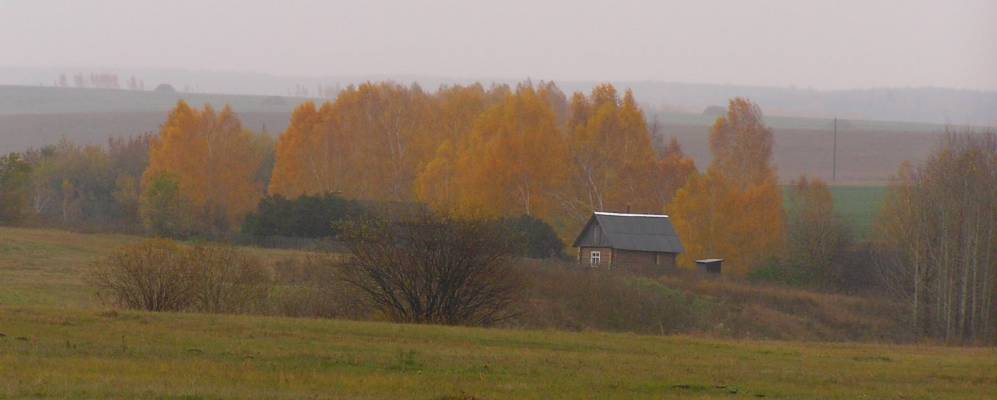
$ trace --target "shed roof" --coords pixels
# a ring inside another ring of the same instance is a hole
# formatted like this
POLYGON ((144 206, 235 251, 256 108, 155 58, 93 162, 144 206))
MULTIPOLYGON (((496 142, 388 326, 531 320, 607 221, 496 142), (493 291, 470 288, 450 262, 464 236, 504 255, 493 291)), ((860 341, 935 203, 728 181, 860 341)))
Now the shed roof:
POLYGON ((631 214, 600 212, 595 212, 574 243, 575 247, 606 245, 615 249, 655 252, 680 253, 684 251, 682 244, 668 216, 651 214, 631 214), (593 229, 601 229, 603 236, 600 244, 592 242, 592 236, 585 233, 593 229))

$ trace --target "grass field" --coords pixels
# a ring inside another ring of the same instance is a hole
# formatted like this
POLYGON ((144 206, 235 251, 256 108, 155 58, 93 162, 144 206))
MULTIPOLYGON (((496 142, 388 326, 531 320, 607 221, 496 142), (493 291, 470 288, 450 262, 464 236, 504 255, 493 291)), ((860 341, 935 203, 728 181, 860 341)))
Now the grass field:
MULTIPOLYGON (((80 277, 84 266, 117 246, 141 239, 122 235, 84 235, 51 230, 0 228, 0 398, 164 398, 187 399, 253 398, 404 398, 427 399, 462 398, 663 398, 984 399, 997 392, 997 349, 985 348, 739 341, 680 336, 662 337, 592 332, 525 331, 269 317, 111 311, 94 301, 80 277)), ((297 253, 288 251, 254 250, 270 260, 297 253)))
MULTIPOLYGON (((884 186, 829 186, 831 192, 836 212, 840 215, 851 228, 857 239, 867 239, 872 233, 875 221, 884 203, 888 188, 884 186)), ((788 192, 793 189, 789 186, 784 186, 784 198, 787 202, 786 206, 788 207, 788 192)))
POLYGON ((0 307, 0 325, 5 336, 0 339, 0 398, 170 398, 195 399, 234 398, 403 398, 426 399, 459 398, 662 398, 985 399, 997 392, 997 350, 984 349, 766 342, 733 342, 684 337, 653 337, 619 334, 500 330, 258 317, 85 311, 24 307, 0 307))

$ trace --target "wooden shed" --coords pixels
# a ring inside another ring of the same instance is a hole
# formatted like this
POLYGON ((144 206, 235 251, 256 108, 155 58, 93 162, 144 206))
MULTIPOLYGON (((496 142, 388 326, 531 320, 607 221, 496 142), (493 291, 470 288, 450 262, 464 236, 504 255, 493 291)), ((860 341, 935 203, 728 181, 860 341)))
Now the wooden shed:
POLYGON ((676 268, 676 256, 684 251, 681 243, 668 215, 595 212, 591 217, 572 245, 578 249, 578 263, 596 268, 629 268, 642 271, 660 273, 676 268))

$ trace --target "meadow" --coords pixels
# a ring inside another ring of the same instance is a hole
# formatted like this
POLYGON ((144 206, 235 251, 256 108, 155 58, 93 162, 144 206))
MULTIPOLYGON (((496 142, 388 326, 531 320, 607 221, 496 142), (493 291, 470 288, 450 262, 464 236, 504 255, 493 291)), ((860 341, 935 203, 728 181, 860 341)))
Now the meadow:
MULTIPOLYGON (((650 336, 622 333, 452 327, 265 316, 158 313, 113 310, 97 302, 80 276, 91 261, 123 244, 142 240, 135 236, 73 233, 43 229, 0 228, 0 398, 165 398, 188 399, 245 398, 402 398, 435 399, 555 398, 788 398, 854 399, 862 398, 931 399, 986 398, 997 391, 997 350, 990 348, 959 348, 927 346, 716 339, 708 336, 650 336)), ((298 254, 294 251, 250 249, 270 261, 298 254)), ((713 290, 733 290, 721 284, 713 290)))
MULTIPOLYGON (((875 221, 884 203, 888 188, 887 186, 874 186, 843 185, 828 187, 832 195, 835 210, 850 228, 857 239, 868 239, 873 232, 875 221)), ((788 195, 792 188, 784 185, 784 197, 786 207, 789 207, 788 195)))

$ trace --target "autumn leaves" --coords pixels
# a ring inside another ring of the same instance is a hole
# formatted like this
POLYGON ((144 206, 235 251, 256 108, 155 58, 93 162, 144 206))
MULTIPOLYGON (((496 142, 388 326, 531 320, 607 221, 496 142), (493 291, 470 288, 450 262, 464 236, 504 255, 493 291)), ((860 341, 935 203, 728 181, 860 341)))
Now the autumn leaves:
POLYGON ((784 221, 781 190, 777 184, 776 170, 771 165, 773 132, 763 124, 760 108, 745 99, 737 98, 730 101, 727 113, 716 120, 710 132, 710 148, 714 158, 705 174, 693 176, 685 187, 679 190, 670 208, 676 228, 686 248, 686 253, 680 255, 680 263, 690 265, 695 259, 705 257, 723 257, 736 273, 746 274, 777 254, 783 245, 784 221))
POLYGON ((289 130, 278 140, 276 165, 269 192, 290 197, 333 191, 349 197, 388 201, 420 201, 441 212, 472 218, 483 218, 527 214, 549 221, 567 238, 592 210, 600 210, 660 212, 668 197, 695 167, 676 144, 666 159, 658 159, 644 116, 630 92, 621 96, 612 85, 597 86, 590 95, 575 94, 570 101, 553 83, 521 84, 514 88, 499 86, 487 89, 479 85, 446 87, 435 93, 425 93, 419 88, 380 82, 347 89, 333 102, 317 107, 309 102, 294 112, 289 130))
POLYGON ((688 250, 685 261, 704 256, 721 256, 750 269, 782 236, 782 205, 771 160, 772 132, 762 124, 759 109, 744 99, 733 100, 728 114, 718 120, 711 133, 712 165, 703 176, 697 174, 693 163, 674 140, 659 152, 654 146, 644 115, 630 91, 621 94, 611 85, 599 85, 588 94, 576 93, 569 98, 552 83, 524 83, 515 87, 447 86, 433 93, 392 83, 368 83, 342 91, 334 102, 301 104, 293 113, 288 129, 277 139, 272 177, 268 183, 259 172, 266 153, 265 140, 243 129, 232 110, 194 109, 180 102, 152 145, 149 167, 143 179, 143 214, 147 227, 163 221, 189 221, 190 225, 208 224, 218 230, 234 229, 265 193, 292 198, 307 194, 336 193, 345 197, 378 201, 420 202, 441 213, 473 219, 529 214, 551 223, 563 238, 571 238, 592 211, 670 212, 688 250))
POLYGON ((195 110, 181 101, 171 113, 150 145, 149 164, 143 176, 141 213, 144 225, 157 233, 172 236, 183 236, 195 233, 220 233, 229 231, 240 225, 246 214, 255 209, 262 195, 263 184, 255 178, 265 155, 265 146, 259 146, 255 135, 244 129, 234 112, 227 106, 219 113, 208 105, 202 110, 195 110))

